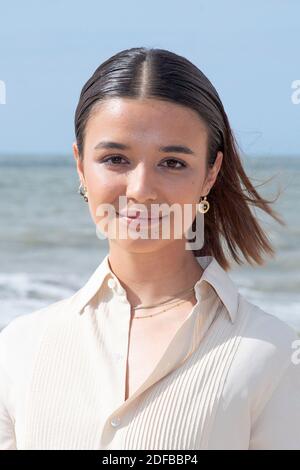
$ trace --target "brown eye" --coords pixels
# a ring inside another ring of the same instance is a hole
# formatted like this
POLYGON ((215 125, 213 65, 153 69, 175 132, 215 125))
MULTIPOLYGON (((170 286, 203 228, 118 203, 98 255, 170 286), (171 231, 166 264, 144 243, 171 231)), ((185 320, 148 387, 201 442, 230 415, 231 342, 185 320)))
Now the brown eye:
POLYGON ((171 162, 172 162, 172 164, 171 166, 167 166, 167 168, 173 169, 177 170, 177 169, 179 170, 187 166, 186 165, 184 162, 183 162, 176 159, 172 159, 174 158, 166 160, 162 163, 171 162), (177 164, 180 164, 180 166, 178 167, 173 166, 177 164))
POLYGON ((122 156, 118 155, 113 155, 109 157, 102 160, 101 161, 101 162, 109 165, 114 166, 121 164, 121 161, 119 160, 125 160, 122 156), (107 163, 113 161, 115 163, 107 163))

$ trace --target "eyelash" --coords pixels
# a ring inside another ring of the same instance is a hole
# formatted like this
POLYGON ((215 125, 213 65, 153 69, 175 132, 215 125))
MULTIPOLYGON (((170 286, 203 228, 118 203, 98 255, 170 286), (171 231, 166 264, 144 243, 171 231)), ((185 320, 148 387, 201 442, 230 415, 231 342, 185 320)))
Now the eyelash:
MULTIPOLYGON (((180 170, 186 167, 187 165, 183 162, 177 159, 173 158, 168 158, 170 159, 166 159, 165 162, 168 161, 175 161, 176 163, 180 163, 182 166, 179 168, 170 167, 166 167, 166 168, 174 170, 180 170)), ((102 163, 106 163, 110 160, 114 158, 119 158, 123 159, 125 158, 119 155, 111 155, 111 156, 102 160, 102 163)), ((107 165, 116 166, 120 164, 120 163, 115 164, 111 164, 111 163, 107 165)))

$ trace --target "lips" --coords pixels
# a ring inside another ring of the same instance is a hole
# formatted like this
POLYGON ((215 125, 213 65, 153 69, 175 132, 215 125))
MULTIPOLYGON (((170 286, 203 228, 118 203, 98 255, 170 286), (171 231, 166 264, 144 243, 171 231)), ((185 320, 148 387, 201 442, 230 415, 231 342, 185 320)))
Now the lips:
POLYGON ((131 219, 148 220, 157 220, 162 218, 162 216, 156 217, 149 217, 145 215, 139 215, 141 214, 137 211, 138 212, 134 214, 136 215, 130 215, 127 213, 117 213, 118 216, 127 218, 131 219))
POLYGON ((125 217, 129 219, 149 220, 158 220, 163 218, 163 215, 159 215, 158 217, 152 217, 147 214, 151 214, 151 209, 146 212, 142 212, 141 210, 137 209, 128 208, 121 211, 122 212, 117 212, 117 216, 125 217))

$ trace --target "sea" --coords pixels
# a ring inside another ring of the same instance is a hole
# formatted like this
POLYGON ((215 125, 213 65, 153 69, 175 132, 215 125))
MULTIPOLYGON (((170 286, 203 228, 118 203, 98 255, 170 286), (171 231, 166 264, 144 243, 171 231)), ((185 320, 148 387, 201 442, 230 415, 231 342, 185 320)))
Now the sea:
MULTIPOLYGON (((27 314, 70 296, 82 287, 108 252, 108 242, 97 235, 87 204, 78 193, 79 180, 73 155, 66 155, 1 155, 0 161, 0 330, 16 317, 27 314)), ((252 156, 242 158, 245 171, 258 192, 263 196, 273 199, 281 192, 272 206, 284 220, 286 225, 282 226, 258 209, 255 214, 265 230, 276 252, 274 258, 266 257, 264 265, 250 266, 245 260, 242 266, 234 263, 228 273, 246 299, 287 323, 300 333, 300 157, 252 156)))

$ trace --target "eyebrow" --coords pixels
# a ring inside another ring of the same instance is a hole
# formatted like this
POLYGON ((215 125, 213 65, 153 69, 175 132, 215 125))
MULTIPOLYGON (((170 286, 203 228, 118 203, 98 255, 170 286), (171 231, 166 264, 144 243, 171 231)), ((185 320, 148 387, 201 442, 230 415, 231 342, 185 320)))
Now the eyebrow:
MULTIPOLYGON (((171 152, 182 153, 190 155, 195 155, 195 153, 188 147, 184 145, 170 145, 166 146, 163 146, 159 147, 159 151, 164 152, 171 152)), ((116 142, 108 141, 101 141, 96 145, 94 149, 98 149, 102 148, 109 149, 130 150, 130 147, 124 144, 116 142)))

